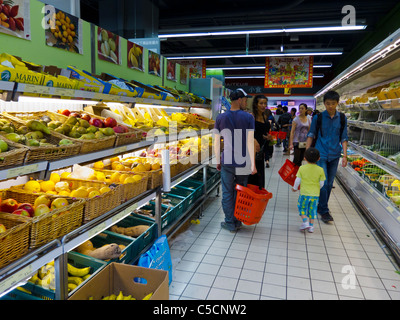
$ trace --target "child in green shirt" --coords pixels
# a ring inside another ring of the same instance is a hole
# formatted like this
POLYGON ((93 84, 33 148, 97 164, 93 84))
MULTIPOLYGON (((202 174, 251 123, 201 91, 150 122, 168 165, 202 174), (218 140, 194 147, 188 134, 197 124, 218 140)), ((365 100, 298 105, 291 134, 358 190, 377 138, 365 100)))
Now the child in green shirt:
POLYGON ((299 168, 294 185, 292 189, 293 192, 297 191, 301 182, 300 194, 298 201, 299 214, 302 219, 302 224, 299 230, 308 230, 308 232, 313 232, 314 228, 313 224, 315 219, 317 218, 317 209, 319 200, 320 190, 323 186, 326 179, 323 168, 320 167, 316 164, 320 157, 319 151, 315 148, 310 147, 306 150, 304 155, 307 163, 299 168))

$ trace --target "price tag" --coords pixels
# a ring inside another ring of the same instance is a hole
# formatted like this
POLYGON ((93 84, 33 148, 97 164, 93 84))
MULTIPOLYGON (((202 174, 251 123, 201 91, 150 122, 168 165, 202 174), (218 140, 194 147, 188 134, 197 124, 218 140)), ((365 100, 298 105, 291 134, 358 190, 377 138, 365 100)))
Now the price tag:
POLYGON ((29 277, 32 273, 32 265, 29 265, 17 272, 11 276, 6 278, 3 282, 0 282, 0 293, 10 288, 22 280, 23 280, 29 277))
POLYGON ((394 211, 393 207, 389 206, 386 207, 387 211, 389 211, 391 213, 395 212, 394 211))
POLYGON ((39 166, 38 162, 37 164, 28 165, 20 167, 13 168, 8 170, 7 175, 7 179, 8 179, 24 175, 29 174, 35 172, 37 172, 39 167, 39 166))
POLYGON ((93 237, 94 236, 102 231, 107 228, 106 222, 104 222, 102 223, 88 231, 89 238, 93 237))
POLYGON ((107 99, 108 95, 101 93, 96 93, 98 92, 94 93, 93 99, 96 100, 103 100, 107 99))
POLYGON ((136 98, 136 101, 134 102, 139 103, 143 103, 144 102, 144 98, 136 98))
POLYGON ((372 195, 374 193, 374 189, 373 188, 369 188, 369 191, 372 195))
POLYGON ((39 85, 25 84, 25 88, 24 91, 30 93, 46 94, 50 94, 50 91, 52 87, 42 86, 39 85))
POLYGON ((58 96, 62 96, 73 97, 74 95, 74 90, 70 89, 62 88, 55 87, 57 88, 54 88, 54 92, 53 94, 58 96))
POLYGON ((116 223, 117 222, 123 218, 127 215, 126 210, 124 210, 120 212, 119 213, 112 217, 112 223, 116 223))
POLYGON ((113 150, 113 154, 117 154, 122 153, 127 151, 127 147, 126 145, 124 146, 118 147, 113 150))

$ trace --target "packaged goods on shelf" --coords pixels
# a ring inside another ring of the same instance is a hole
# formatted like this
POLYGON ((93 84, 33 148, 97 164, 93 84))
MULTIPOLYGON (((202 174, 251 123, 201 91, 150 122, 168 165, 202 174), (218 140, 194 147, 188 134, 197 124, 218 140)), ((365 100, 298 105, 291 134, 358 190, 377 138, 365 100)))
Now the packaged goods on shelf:
POLYGON ((168 272, 163 270, 144 268, 136 266, 123 264, 114 262, 108 265, 93 277, 84 285, 72 294, 69 300, 101 300, 106 297, 110 298, 111 295, 120 296, 122 300, 122 295, 127 296, 136 300, 142 300, 145 298, 151 300, 169 300, 168 272), (139 279, 146 279, 146 283, 142 283, 139 279), (133 278, 137 280, 132 281, 133 278))

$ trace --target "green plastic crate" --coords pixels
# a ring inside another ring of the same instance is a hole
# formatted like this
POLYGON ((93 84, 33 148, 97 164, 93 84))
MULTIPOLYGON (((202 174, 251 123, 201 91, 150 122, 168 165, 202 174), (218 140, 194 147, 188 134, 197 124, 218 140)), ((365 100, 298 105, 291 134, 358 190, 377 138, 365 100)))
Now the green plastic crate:
POLYGON ((194 198, 196 199, 200 198, 203 194, 203 188, 204 184, 203 183, 193 179, 189 178, 181 182, 178 186, 182 186, 193 190, 194 194, 194 198))
MULTIPOLYGON (((115 224, 119 227, 123 227, 126 228, 139 225, 145 225, 149 226, 148 230, 136 238, 131 238, 135 240, 132 246, 130 246, 132 260, 137 258, 141 253, 142 250, 156 239, 157 235, 157 225, 155 222, 143 217, 133 214, 132 214, 115 224)), ((111 233, 115 233, 110 231, 109 231, 111 233)))
POLYGON ((170 194, 173 194, 181 196, 185 198, 185 200, 184 211, 185 211, 191 206, 194 201, 195 197, 194 196, 194 191, 191 189, 178 185, 172 188, 171 189, 170 194))
MULTIPOLYGON (((173 223, 176 219, 178 215, 177 212, 176 207, 174 208, 170 208, 168 211, 168 206, 162 204, 161 209, 161 230, 163 230, 173 223)), ((141 207, 146 210, 151 210, 153 213, 153 217, 149 217, 138 215, 134 213, 130 214, 134 216, 142 217, 149 220, 154 222, 155 220, 154 218, 155 206, 154 202, 149 203, 151 204, 141 207)))
MULTIPOLYGON (((31 292, 31 294, 26 293, 19 290, 15 289, 5 296, 9 296, 13 300, 54 300, 55 298, 55 292, 30 282, 28 282, 21 287, 31 292)), ((104 261, 92 258, 73 251, 68 252, 68 262, 75 267, 80 268, 91 267, 90 274, 92 274, 108 264, 104 261)), ((89 280, 87 279, 79 286, 81 286, 89 280)))

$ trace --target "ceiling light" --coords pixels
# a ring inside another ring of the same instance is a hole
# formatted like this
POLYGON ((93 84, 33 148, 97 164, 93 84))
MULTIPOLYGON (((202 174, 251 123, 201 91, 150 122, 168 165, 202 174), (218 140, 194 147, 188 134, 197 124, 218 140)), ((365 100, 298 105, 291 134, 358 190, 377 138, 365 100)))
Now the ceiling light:
MULTIPOLYGON (((209 67, 205 69, 209 70, 254 70, 263 70, 265 69, 265 65, 260 65, 256 66, 229 66, 213 67, 209 67)), ((313 68, 328 68, 332 67, 332 63, 315 63, 313 66, 313 68)))
MULTIPOLYGON (((225 79, 263 79, 266 77, 263 75, 247 75, 243 76, 226 76, 225 79)), ((324 78, 324 74, 313 74, 313 78, 324 78)))
POLYGON ((211 55, 189 56, 170 57, 166 57, 167 59, 172 60, 195 59, 203 59, 226 58, 245 58, 268 57, 272 57, 295 56, 314 56, 337 55, 341 55, 344 53, 341 51, 318 51, 314 52, 298 52, 276 53, 270 53, 248 54, 231 54, 211 55))
POLYGON ((313 78, 324 78, 324 74, 313 74, 313 78))
POLYGON ((158 37, 161 38, 176 38, 189 37, 222 36, 236 35, 251 34, 268 34, 291 33, 314 32, 322 32, 345 31, 349 31, 362 30, 366 28, 366 25, 357 25, 353 26, 336 26, 316 27, 288 28, 269 29, 251 30, 247 30, 225 31, 203 32, 186 33, 166 34, 159 34, 158 37))

